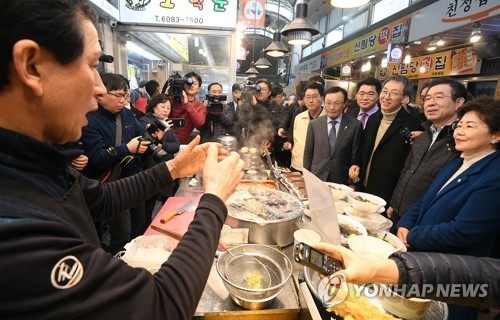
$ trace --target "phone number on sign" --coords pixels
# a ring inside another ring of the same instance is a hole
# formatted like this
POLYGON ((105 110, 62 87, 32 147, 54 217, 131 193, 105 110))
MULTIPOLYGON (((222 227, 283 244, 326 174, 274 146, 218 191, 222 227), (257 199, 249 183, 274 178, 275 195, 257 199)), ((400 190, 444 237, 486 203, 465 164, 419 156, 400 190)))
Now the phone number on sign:
POLYGON ((174 16, 162 16, 156 15, 155 18, 156 18, 156 22, 169 23, 176 23, 195 24, 203 24, 203 18, 184 17, 174 16))

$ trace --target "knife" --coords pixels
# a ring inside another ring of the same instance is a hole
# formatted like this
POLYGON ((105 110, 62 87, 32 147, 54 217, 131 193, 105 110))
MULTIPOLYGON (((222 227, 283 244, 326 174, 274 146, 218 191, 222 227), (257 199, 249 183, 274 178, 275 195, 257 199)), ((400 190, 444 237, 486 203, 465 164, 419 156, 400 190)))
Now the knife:
POLYGON ((179 215, 186 211, 189 207, 191 207, 194 202, 195 201, 191 200, 190 201, 183 205, 177 209, 170 212, 162 218, 161 218, 160 222, 163 224, 167 223, 169 221, 177 215, 179 215))

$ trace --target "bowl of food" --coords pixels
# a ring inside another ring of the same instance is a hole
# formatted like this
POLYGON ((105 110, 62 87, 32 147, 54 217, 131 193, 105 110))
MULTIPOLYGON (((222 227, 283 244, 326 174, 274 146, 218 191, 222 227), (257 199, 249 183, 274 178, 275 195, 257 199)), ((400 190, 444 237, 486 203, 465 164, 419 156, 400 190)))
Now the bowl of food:
POLYGON ((350 207, 350 205, 347 201, 343 200, 335 200, 334 202, 337 214, 343 214, 345 211, 345 207, 350 207))
POLYGON ((385 241, 378 238, 366 235, 357 235, 349 238, 348 241, 349 248, 355 252, 368 258, 375 259, 384 259, 396 251, 396 250, 392 245, 385 241))
POLYGON ((349 202, 353 208, 359 211, 370 213, 375 213, 379 212, 387 204, 385 200, 377 196, 371 194, 360 192, 354 191, 347 195, 349 202))
POLYGON ((335 183, 325 182, 329 187, 333 197, 336 200, 342 200, 346 198, 348 193, 353 192, 353 189, 346 185, 340 184, 335 183))
POLYGON ((348 245, 348 239, 353 236, 362 235, 366 236, 367 232, 366 228, 359 222, 354 219, 344 215, 337 214, 337 217, 340 230, 340 236, 341 244, 348 245))
POLYGON ((385 222, 380 226, 380 230, 389 232, 393 225, 393 222, 389 219, 386 218, 385 222))
POLYGON ((431 305, 432 301, 428 299, 412 298, 406 298, 396 293, 387 286, 383 284, 378 284, 379 294, 377 295, 377 299, 380 304, 384 309, 392 314, 401 318, 406 319, 412 320, 421 319, 425 316, 431 305))
POLYGON ((379 230, 381 226, 385 224, 387 219, 381 215, 376 213, 368 213, 357 210, 351 207, 344 207, 344 211, 346 215, 360 222, 368 231, 373 230, 379 230))
POLYGON ((378 230, 370 231, 369 229, 368 234, 370 236, 375 237, 385 241, 392 245, 397 251, 402 252, 406 252, 407 250, 406 246, 403 243, 397 236, 387 231, 382 230, 378 230))

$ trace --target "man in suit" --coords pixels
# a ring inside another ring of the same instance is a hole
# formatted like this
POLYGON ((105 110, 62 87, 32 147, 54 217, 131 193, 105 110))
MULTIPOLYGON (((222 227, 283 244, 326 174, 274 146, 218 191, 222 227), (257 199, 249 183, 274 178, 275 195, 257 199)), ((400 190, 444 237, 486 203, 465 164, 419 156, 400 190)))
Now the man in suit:
POLYGON ((229 106, 233 113, 235 113, 237 109, 238 103, 241 96, 241 91, 244 87, 244 85, 239 83, 234 83, 232 86, 231 95, 232 93, 232 101, 227 104, 229 106))
POLYGON ((364 130, 359 153, 356 160, 357 164, 350 168, 349 175, 353 180, 357 179, 359 172, 360 189, 383 198, 388 204, 390 200, 410 150, 411 144, 410 135, 412 131, 420 130, 420 121, 410 115, 403 105, 409 102, 413 91, 412 82, 407 78, 400 75, 394 75, 385 80, 380 96, 381 112, 374 113, 369 119, 364 130))
POLYGON ((360 144, 363 129, 360 121, 343 113, 348 98, 346 89, 338 87, 330 87, 325 94, 324 103, 326 116, 322 116, 310 122, 307 132, 304 154, 304 168, 310 171, 323 181, 345 184, 349 183, 348 171, 354 160, 360 144))
POLYGON ((355 118, 362 122, 363 128, 366 128, 366 123, 371 115, 375 114, 379 109, 378 102, 380 93, 382 86, 379 80, 371 77, 359 81, 357 85, 357 89, 356 102, 357 106, 347 109, 346 114, 355 118))

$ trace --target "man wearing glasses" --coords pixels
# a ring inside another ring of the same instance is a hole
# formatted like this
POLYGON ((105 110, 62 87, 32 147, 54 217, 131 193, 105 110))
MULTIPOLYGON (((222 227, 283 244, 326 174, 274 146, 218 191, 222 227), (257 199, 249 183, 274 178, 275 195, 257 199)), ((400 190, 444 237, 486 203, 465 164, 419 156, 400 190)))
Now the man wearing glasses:
POLYGON ((324 103, 326 116, 322 116, 316 119, 311 121, 307 129, 307 133, 304 154, 304 168, 310 171, 323 181, 345 184, 353 184, 349 181, 348 168, 352 165, 360 143, 363 129, 360 121, 343 113, 345 107, 348 99, 348 95, 345 89, 338 87, 330 87, 325 94, 324 103))
POLYGON ((357 89, 356 101, 357 107, 349 108, 347 109, 346 114, 356 118, 362 122, 363 128, 365 128, 368 118, 379 110, 378 102, 380 93, 382 86, 379 80, 371 77, 359 81, 357 85, 357 89))
POLYGON ((420 121, 409 114, 402 106, 409 103, 413 90, 411 81, 406 77, 399 75, 393 75, 384 82, 380 97, 381 112, 373 114, 367 121, 363 134, 360 151, 357 160, 358 164, 351 167, 349 171, 350 178, 362 182, 358 186, 360 190, 379 196, 389 203, 394 189, 397 183, 410 149, 410 133, 420 129, 420 121))
MULTIPOLYGON (((144 153, 151 142, 138 140, 146 129, 125 106, 129 100, 128 84, 121 75, 109 73, 101 74, 102 80, 108 92, 100 97, 97 112, 87 113, 88 125, 82 129, 82 135, 81 139, 85 153, 90 159, 84 173, 90 178, 106 182, 128 177, 142 171, 142 162, 137 156, 144 153)), ((113 254, 121 250, 125 244, 143 233, 145 220, 144 203, 133 208, 115 216, 102 224, 109 227, 109 244, 106 249, 113 254)), ((98 222, 98 232, 100 222, 98 222)))
POLYGON ((184 127, 180 127, 174 128, 174 130, 182 145, 188 143, 191 134, 195 128, 200 128, 205 124, 207 113, 207 108, 197 98, 197 94, 199 93, 202 83, 202 77, 194 72, 188 72, 185 76, 184 88, 181 99, 174 99, 171 114, 171 118, 181 118, 185 119, 185 123, 184 127))
POLYGON ((450 151, 447 146, 448 138, 453 136, 451 126, 457 118, 456 110, 466 102, 468 93, 464 85, 453 79, 445 77, 436 79, 430 82, 423 92, 422 101, 425 115, 428 120, 421 125, 426 130, 413 142, 412 147, 392 197, 387 213, 394 223, 394 228, 399 220, 427 190, 441 169, 446 164, 457 157, 459 153, 450 151))

